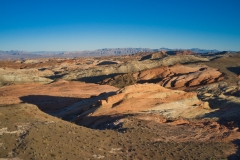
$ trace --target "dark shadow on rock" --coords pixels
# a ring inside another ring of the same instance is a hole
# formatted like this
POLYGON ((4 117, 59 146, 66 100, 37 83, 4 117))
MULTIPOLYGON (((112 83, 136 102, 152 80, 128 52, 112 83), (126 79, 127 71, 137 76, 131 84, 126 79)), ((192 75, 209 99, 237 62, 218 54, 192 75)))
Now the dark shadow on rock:
POLYGON ((240 75, 240 66, 238 67, 227 67, 228 70, 238 75, 240 75))
POLYGON ((228 159, 229 160, 240 160, 240 139, 236 140, 232 142, 237 146, 237 150, 235 154, 229 156, 228 159))
POLYGON ((219 121, 221 124, 226 123, 233 121, 234 121, 240 125, 240 118, 237 117, 240 116, 240 110, 239 106, 240 104, 236 102, 237 103, 233 102, 223 99, 219 98, 220 97, 213 98, 209 100, 204 100, 202 96, 198 96, 199 99, 203 101, 207 101, 209 104, 210 108, 215 110, 215 111, 204 115, 204 118, 211 118, 216 117, 220 120, 219 121))
POLYGON ((122 75, 120 74, 108 74, 110 75, 95 76, 89 77, 85 77, 77 79, 77 81, 80 81, 88 83, 99 83, 104 80, 110 78, 112 78, 118 75, 122 75))
POLYGON ((65 76, 67 74, 65 73, 66 74, 61 74, 57 72, 55 72, 55 75, 47 76, 44 78, 48 78, 54 80, 59 79, 65 76))
POLYGON ((224 94, 226 95, 238 97, 240 97, 240 90, 234 90, 236 91, 231 91, 227 93, 224 94))
POLYGON ((195 53, 189 50, 178 50, 174 51, 167 51, 166 54, 168 55, 172 55, 170 56, 175 55, 194 55, 195 53))
POLYGON ((36 105, 38 108, 44 112, 55 111, 62 109, 70 105, 82 100, 82 98, 68 97, 48 96, 50 95, 30 95, 28 96, 24 96, 20 97, 20 100, 25 103, 28 103, 36 105))
POLYGON ((118 120, 130 115, 110 116, 112 115, 96 116, 87 116, 90 114, 100 107, 99 101, 105 99, 110 96, 116 93, 114 92, 110 92, 108 93, 103 93, 98 96, 93 96, 89 98, 84 99, 80 98, 68 97, 63 97, 43 95, 32 95, 20 97, 20 98, 23 102, 24 103, 28 103, 36 105, 39 109, 48 114, 79 125, 94 129, 101 129, 99 130, 110 129, 117 130, 118 132, 122 132, 125 130, 122 126, 122 122, 118 120))
POLYGON ((87 127, 94 129, 103 130, 109 129, 116 130, 119 132, 123 132, 127 130, 126 128, 123 128, 123 121, 120 120, 124 118, 132 115, 128 114, 125 115, 111 116, 112 115, 96 116, 90 116, 84 117, 75 122, 76 124, 87 127))
MULTIPOLYGON (((223 52, 211 53, 206 53, 200 55, 202 56, 213 56, 224 55, 228 53, 228 51, 221 51, 223 52)), ((217 58, 221 58, 219 57, 214 57, 217 58)))
POLYGON ((104 61, 102 62, 101 62, 97 64, 98 66, 101 65, 105 65, 118 64, 117 62, 111 61, 104 61))
MULTIPOLYGON (((211 100, 208 100, 210 108, 213 109, 217 109, 213 112, 205 114, 203 118, 215 118, 219 119, 216 121, 221 125, 223 125, 230 129, 230 130, 235 128, 239 128, 240 126, 240 107, 239 109, 240 104, 238 103, 233 102, 229 101, 219 98, 215 98, 211 100)), ((227 158, 230 160, 240 160, 240 139, 238 139, 231 142, 233 143, 238 147, 237 152, 232 155, 231 155, 227 158)), ((199 96, 198 98, 201 99, 202 97, 199 96)), ((240 130, 238 129, 238 133, 240 130)), ((201 100, 205 101, 203 99, 201 100)), ((236 138, 238 138, 237 136, 236 138)))
POLYGON ((146 83, 157 83, 162 81, 164 79, 162 78, 153 78, 155 79, 144 80, 140 80, 137 82, 143 84, 146 83))
POLYGON ((230 52, 227 51, 223 51, 215 53, 215 55, 224 55, 230 52))
POLYGON ((142 61, 147 60, 152 58, 152 54, 144 56, 138 61, 142 61))
POLYGON ((56 112, 51 112, 51 114, 55 116, 60 117, 65 120, 69 121, 76 122, 79 118, 87 116, 87 115, 92 113, 97 109, 99 108, 101 104, 101 100, 105 100, 106 99, 110 96, 114 95, 116 93, 114 92, 109 92, 107 93, 103 93, 98 96, 93 96, 89 98, 83 99, 83 100, 69 106, 63 109, 56 112))
POLYGON ((39 68, 38 71, 44 71, 48 68, 39 68))

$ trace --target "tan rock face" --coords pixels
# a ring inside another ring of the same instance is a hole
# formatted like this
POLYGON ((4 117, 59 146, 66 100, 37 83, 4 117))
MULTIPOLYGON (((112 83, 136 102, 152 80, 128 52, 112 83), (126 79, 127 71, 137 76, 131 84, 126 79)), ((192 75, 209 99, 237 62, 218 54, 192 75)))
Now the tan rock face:
POLYGON ((3 83, 11 83, 15 84, 28 83, 38 82, 39 83, 49 83, 53 81, 54 80, 48 79, 50 78, 45 78, 45 76, 48 76, 53 74, 53 72, 49 70, 39 71, 41 70, 35 69, 11 69, 5 68, 7 69, 0 69, 0 82, 3 83))
POLYGON ((138 84, 125 87, 119 90, 114 94, 111 93, 107 94, 107 93, 78 102, 63 109, 59 111, 50 113, 53 115, 74 121, 79 124, 91 127, 96 126, 105 122, 115 116, 124 116, 130 114, 148 113, 152 113, 162 115, 168 118, 176 118, 180 117, 189 118, 193 118, 200 117, 207 113, 211 112, 211 110, 208 106, 208 103, 202 102, 197 98, 196 93, 190 92, 186 92, 178 90, 173 90, 165 88, 157 84, 138 84))
MULTIPOLYGON (((186 110, 191 110, 197 106, 201 106, 203 103, 196 97, 196 93, 186 92, 177 90, 173 90, 167 89, 156 84, 138 84, 136 85, 131 85, 119 90, 116 95, 111 96, 106 99, 106 103, 102 103, 102 105, 90 116, 108 115, 123 114, 136 113, 144 111, 149 112, 158 112, 164 115, 171 117, 186 116, 184 112, 189 112, 186 110), (171 111, 174 109, 176 111, 171 111), (192 106, 195 105, 195 107, 192 106)), ((187 117, 190 117, 198 115, 200 113, 196 112, 188 115, 187 117)), ((205 108, 207 104, 204 104, 205 108)))
POLYGON ((150 54, 142 57, 140 60, 145 60, 150 59, 155 60, 153 59, 158 59, 162 58, 166 56, 166 52, 165 51, 161 51, 159 52, 150 54))

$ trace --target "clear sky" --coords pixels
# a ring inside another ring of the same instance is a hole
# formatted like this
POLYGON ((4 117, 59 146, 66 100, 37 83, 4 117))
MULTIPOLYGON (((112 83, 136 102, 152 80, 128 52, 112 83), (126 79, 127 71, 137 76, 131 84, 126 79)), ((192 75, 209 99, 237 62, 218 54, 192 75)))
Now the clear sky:
POLYGON ((160 48, 162 47, 187 49, 188 48, 216 49, 221 50, 240 50, 240 0, 0 0, 0 50, 48 51, 72 51, 91 50, 105 48, 139 47, 146 48, 160 48))

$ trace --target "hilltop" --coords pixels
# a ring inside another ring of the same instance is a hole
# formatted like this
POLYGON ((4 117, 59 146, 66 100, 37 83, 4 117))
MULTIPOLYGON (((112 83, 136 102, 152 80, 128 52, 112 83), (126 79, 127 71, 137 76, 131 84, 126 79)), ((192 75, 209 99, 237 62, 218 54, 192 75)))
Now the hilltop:
MULTIPOLYGON (((82 57, 109 56, 128 55, 139 53, 147 53, 163 51, 183 51, 186 49, 177 49, 161 48, 157 49, 143 48, 106 48, 102 49, 84 51, 35 51, 31 52, 15 50, 7 51, 1 51, 0 49, 0 59, 18 59, 45 58, 49 58, 53 57, 58 58, 67 58, 82 57)), ((194 53, 202 54, 211 53, 216 53, 221 51, 215 50, 210 50, 194 48, 192 49, 188 49, 188 50, 193 52, 194 53)))

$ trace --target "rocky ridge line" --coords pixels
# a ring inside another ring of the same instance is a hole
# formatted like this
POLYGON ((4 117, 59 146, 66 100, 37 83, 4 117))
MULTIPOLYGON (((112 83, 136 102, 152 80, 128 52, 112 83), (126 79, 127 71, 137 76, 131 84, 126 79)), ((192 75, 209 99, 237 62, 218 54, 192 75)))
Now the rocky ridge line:
POLYGON ((209 61, 209 59, 208 58, 204 58, 198 57, 191 55, 185 55, 181 56, 170 56, 157 60, 134 61, 122 64, 117 64, 109 66, 99 66, 96 68, 81 70, 74 71, 63 76, 63 79, 68 80, 81 80, 81 78, 90 77, 94 77, 106 75, 110 75, 126 73, 136 72, 161 66, 169 66, 177 64, 191 63, 195 62, 204 61, 209 61))

